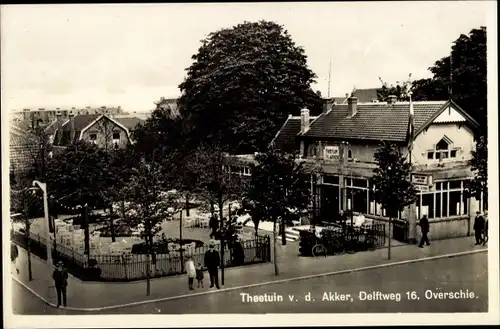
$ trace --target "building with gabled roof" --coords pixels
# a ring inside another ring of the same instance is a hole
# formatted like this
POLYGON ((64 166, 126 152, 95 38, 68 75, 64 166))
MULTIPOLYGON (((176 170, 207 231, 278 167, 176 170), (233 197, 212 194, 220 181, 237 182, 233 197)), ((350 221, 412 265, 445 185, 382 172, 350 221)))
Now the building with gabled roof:
POLYGON ((329 101, 320 116, 310 119, 308 109, 301 110, 301 116, 288 118, 273 140, 273 146, 287 152, 297 151, 301 159, 312 167, 321 166, 321 174, 311 178, 314 189, 316 212, 313 216, 319 221, 330 221, 338 216, 339 212, 349 210, 362 214, 377 223, 384 223, 388 233, 388 214, 375 202, 370 181, 376 166, 374 155, 384 140, 398 145, 412 165, 411 178, 419 192, 417 202, 398 214, 393 214, 395 225, 392 230, 394 238, 404 241, 414 241, 421 238, 415 224, 420 217, 426 214, 430 221, 432 235, 434 239, 470 235, 470 221, 476 211, 484 211, 488 205, 481 195, 468 196, 468 184, 474 177, 469 164, 475 145, 475 138, 480 132, 479 124, 453 101, 437 101, 413 102, 413 120, 410 120, 410 102, 397 102, 395 96, 389 96, 388 102, 358 102, 357 97, 350 97, 345 105, 329 101), (412 127, 415 134, 409 134, 412 127))
POLYGON ((63 123, 56 130, 53 141, 53 147, 65 147, 78 141, 82 140, 93 143, 101 147, 122 148, 131 143, 131 133, 136 126, 143 121, 133 117, 112 118, 106 115, 100 114, 86 114, 82 115, 71 116, 63 123))

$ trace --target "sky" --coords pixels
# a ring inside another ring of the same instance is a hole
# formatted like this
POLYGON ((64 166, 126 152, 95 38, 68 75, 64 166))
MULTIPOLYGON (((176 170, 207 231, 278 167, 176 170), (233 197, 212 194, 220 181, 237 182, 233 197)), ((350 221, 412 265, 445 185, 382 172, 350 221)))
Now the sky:
POLYGON ((178 85, 185 79, 185 70, 192 62, 191 56, 197 52, 201 40, 211 32, 247 21, 272 20, 284 26, 298 46, 303 47, 308 58, 308 65, 317 76, 317 81, 312 87, 326 96, 328 92, 329 63, 331 63, 330 96, 342 96, 354 89, 380 87, 379 77, 390 83, 407 79, 410 72, 414 79, 430 77, 428 69, 434 62, 450 53, 452 42, 472 29, 488 25, 488 12, 496 9, 491 1, 428 2, 379 2, 267 3, 141 4, 95 5, 27 5, 1 6, 1 54, 2 108, 12 111, 27 108, 59 108, 94 106, 121 106, 127 111, 150 111, 161 97, 179 97, 178 85))

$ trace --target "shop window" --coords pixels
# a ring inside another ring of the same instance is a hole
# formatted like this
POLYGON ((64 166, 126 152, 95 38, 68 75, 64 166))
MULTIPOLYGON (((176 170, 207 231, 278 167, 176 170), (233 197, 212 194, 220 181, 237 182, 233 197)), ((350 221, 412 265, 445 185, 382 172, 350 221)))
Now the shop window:
POLYGON ((461 189, 461 181, 459 180, 457 181, 450 181, 449 183, 449 187, 450 191, 452 189, 461 189))
POLYGON ((345 181, 345 186, 352 186, 352 179, 348 178, 346 178, 345 181))
POLYGON ((436 190, 439 191, 442 189, 442 183, 441 182, 437 182, 436 185, 436 190))
POLYGON ((463 193, 462 196, 463 205, 462 210, 462 215, 464 215, 468 214, 468 206, 469 198, 468 198, 466 193, 463 193))
POLYGON ((454 191, 449 193, 449 216, 456 216, 460 214, 461 212, 461 192, 459 191, 454 191))
POLYGON ((442 196, 443 201, 442 204, 442 217, 448 217, 448 193, 443 193, 442 196))
POLYGON ((430 219, 434 218, 434 195, 433 193, 431 194, 423 194, 422 197, 422 209, 421 216, 425 214, 427 211, 427 217, 430 219))
POLYGON ((442 190, 448 190, 448 182, 442 182, 442 190))
POLYGON ((442 203, 441 202, 441 193, 437 193, 436 196, 436 201, 435 216, 436 218, 440 218, 441 216, 442 203))
POLYGON ((356 212, 363 213, 367 213, 368 207, 367 194, 366 190, 354 189, 353 190, 354 193, 353 198, 353 210, 356 212))

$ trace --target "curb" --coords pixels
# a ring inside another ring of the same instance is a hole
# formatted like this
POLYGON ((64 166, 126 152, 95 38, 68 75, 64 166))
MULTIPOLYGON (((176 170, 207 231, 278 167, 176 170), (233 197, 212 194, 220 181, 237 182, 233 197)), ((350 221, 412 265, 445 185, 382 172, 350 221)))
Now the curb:
MULTIPOLYGON (((59 307, 62 309, 77 311, 90 312, 100 311, 154 303, 165 301, 182 299, 197 296, 219 293, 268 285, 284 283, 329 276, 339 275, 349 273, 360 272, 368 270, 396 266, 415 263, 432 260, 457 257, 479 253, 486 253, 489 249, 482 249, 478 250, 475 250, 448 254, 428 257, 375 265, 344 270, 317 274, 285 279, 271 281, 241 286, 201 292, 161 298, 128 303, 119 305, 115 305, 92 308, 59 307)), ((11 278, 20 284, 34 295, 40 299, 46 304, 55 308, 56 308, 56 305, 47 300, 15 277, 11 278)))

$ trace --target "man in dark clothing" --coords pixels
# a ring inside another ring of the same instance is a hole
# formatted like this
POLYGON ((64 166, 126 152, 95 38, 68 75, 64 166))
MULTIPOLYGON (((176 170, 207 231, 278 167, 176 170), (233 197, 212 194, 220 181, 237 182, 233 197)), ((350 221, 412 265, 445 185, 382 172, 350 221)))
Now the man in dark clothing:
POLYGON ((209 221, 209 228, 211 229, 210 238, 215 238, 217 229, 218 229, 218 220, 216 215, 215 215, 211 217, 209 221))
POLYGON ((423 215, 418 225, 421 227, 422 236, 421 239, 419 246, 421 248, 423 248, 424 242, 425 242, 428 247, 430 244, 428 237, 429 227, 429 223, 428 219, 426 215, 423 215))
POLYGON ((485 227, 485 221, 483 217, 484 216, 481 216, 479 210, 478 212, 477 210, 476 215, 474 222, 473 228, 475 232, 476 245, 480 245, 482 243, 483 239, 482 235, 485 227))
POLYGON ((211 248, 205 253, 204 260, 204 264, 205 266, 208 270, 210 278, 210 288, 214 288, 214 283, 218 290, 219 288, 220 290, 218 275, 218 268, 220 264, 220 257, 218 251, 215 250, 215 247, 213 243, 211 243, 209 248, 211 248))
POLYGON ((488 239, 488 213, 489 212, 485 211, 484 216, 485 225, 484 223, 483 243, 483 245, 484 247, 488 239))
POLYGON ((60 307, 61 303, 61 293, 62 295, 62 299, 64 307, 65 306, 67 306, 66 290, 67 286, 68 274, 66 270, 63 266, 62 260, 57 263, 56 269, 54 271, 52 276, 54 280, 57 293, 58 303, 57 307, 60 307))

